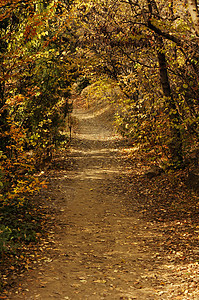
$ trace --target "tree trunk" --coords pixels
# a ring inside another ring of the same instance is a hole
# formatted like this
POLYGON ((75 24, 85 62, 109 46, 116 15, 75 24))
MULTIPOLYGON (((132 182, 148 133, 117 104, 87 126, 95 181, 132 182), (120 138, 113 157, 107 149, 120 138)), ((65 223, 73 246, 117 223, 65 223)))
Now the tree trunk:
MULTIPOLYGON (((183 165, 183 161, 182 140, 181 133, 179 128, 180 122, 181 124, 180 118, 173 96, 171 89, 168 73, 167 63, 166 59, 164 43, 163 38, 157 31, 154 31, 154 36, 156 41, 157 47, 157 55, 159 64, 160 82, 162 87, 163 93, 166 99, 166 103, 169 110, 170 125, 170 129, 172 137, 168 145, 170 153, 172 163, 174 167, 179 167, 183 165)), ((147 0, 150 15, 148 21, 148 28, 153 30, 156 28, 152 24, 150 18, 155 15, 159 20, 159 12, 157 4, 155 0, 147 0)))
POLYGON ((198 37, 199 35, 199 12, 197 4, 197 0, 188 0, 188 6, 189 12, 191 16, 192 21, 194 25, 195 31, 198 37))
POLYGON ((158 45, 157 50, 158 60, 159 64, 160 80, 163 92, 164 95, 166 99, 166 103, 169 110, 170 126, 170 128, 172 136, 171 140, 169 143, 169 149, 171 157, 172 163, 175 167, 179 167, 182 166, 183 162, 182 140, 181 133, 179 127, 179 126, 181 122, 179 114, 172 94, 168 73, 166 58, 164 51, 164 43, 162 37, 156 36, 156 40, 158 45))

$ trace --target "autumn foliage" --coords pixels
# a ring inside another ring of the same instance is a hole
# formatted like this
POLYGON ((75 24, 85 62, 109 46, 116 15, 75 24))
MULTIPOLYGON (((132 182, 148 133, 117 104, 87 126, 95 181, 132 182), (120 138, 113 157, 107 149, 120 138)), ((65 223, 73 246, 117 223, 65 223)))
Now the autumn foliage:
MULTIPOLYGON (((191 18, 194 0, 187 4, 185 1, 167 1, 155 0, 97 1, 78 2, 76 6, 77 20, 81 20, 79 24, 79 56, 85 61, 86 73, 92 72, 92 77, 99 73, 105 79, 115 82, 115 86, 119 86, 123 94, 114 104, 120 106, 117 115, 116 122, 122 134, 147 151, 155 151, 154 159, 161 158, 166 166, 173 169, 183 167, 189 153, 198 149, 198 100, 199 92, 198 79, 199 63, 197 27, 196 20, 191 18)), ((196 12, 199 7, 195 7, 196 12)))
MULTIPOLYGON (((54 152, 59 145, 67 146, 68 138, 63 129, 67 115, 71 109, 68 104, 68 99, 70 92, 70 86, 76 75, 77 69, 72 59, 74 39, 68 27, 67 18, 60 31, 61 13, 58 2, 50 1, 19 1, 1 1, 0 8, 0 142, 0 256, 1 260, 6 255, 13 255, 19 245, 36 240, 39 227, 39 218, 33 213, 35 205, 33 198, 41 188, 45 188, 47 184, 36 176, 41 168, 51 160, 54 152)), ((62 11, 66 12, 70 7, 63 4, 62 11)))
POLYGON ((2 0, 0 4, 0 211, 0 257, 14 253, 16 245, 36 240, 39 221, 32 213, 34 204, 31 199, 46 183, 39 179, 38 173, 43 166, 51 160, 54 152, 61 145, 67 145, 68 137, 64 132, 66 119, 71 109, 69 102, 72 83, 76 82, 80 91, 92 83, 94 96, 107 92, 107 97, 116 108, 115 123, 119 132, 142 151, 151 153, 151 159, 161 162, 165 169, 183 168, 191 161, 198 164, 199 122, 199 97, 198 8, 195 1, 161 0, 108 0, 66 1, 40 0, 34 1, 2 0))

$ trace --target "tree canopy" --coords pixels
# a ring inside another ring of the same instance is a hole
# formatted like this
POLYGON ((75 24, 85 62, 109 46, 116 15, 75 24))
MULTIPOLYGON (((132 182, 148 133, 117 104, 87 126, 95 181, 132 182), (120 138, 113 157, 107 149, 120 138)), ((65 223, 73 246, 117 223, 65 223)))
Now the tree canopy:
MULTIPOLYGON (((115 118, 115 122, 120 132, 143 150, 153 153, 153 159, 162 161, 168 169, 183 168, 191 152, 198 153, 199 117, 199 54, 198 50, 199 32, 199 10, 198 1, 160 0, 88 0, 84 1, 74 0, 2 0, 0 6, 0 175, 0 206, 1 212, 0 239, 0 253, 7 251, 13 241, 25 241, 35 239, 34 229, 22 230, 19 222, 7 218, 14 213, 21 216, 27 209, 30 197, 45 182, 40 182, 35 174, 46 161, 50 160, 56 148, 67 142, 68 138, 64 133, 65 120, 71 109, 70 100, 71 88, 74 82, 78 83, 79 90, 101 79, 103 83, 95 86, 120 90, 119 96, 110 98, 113 104, 118 107, 115 118)), ((24 213, 26 223, 31 217, 31 213, 24 213)))
POLYGON ((124 96, 121 100, 122 112, 118 113, 118 122, 124 134, 143 144, 155 149, 169 160, 169 164, 180 168, 184 162, 184 157, 194 143, 197 148, 198 138, 198 42, 196 14, 192 13, 199 10, 192 0, 188 5, 182 1, 154 1, 150 0, 136 1, 131 0, 123 1, 88 1, 84 4, 78 3, 76 7, 77 20, 79 20, 79 54, 88 62, 87 67, 96 73, 104 74, 113 80, 120 86, 124 96))

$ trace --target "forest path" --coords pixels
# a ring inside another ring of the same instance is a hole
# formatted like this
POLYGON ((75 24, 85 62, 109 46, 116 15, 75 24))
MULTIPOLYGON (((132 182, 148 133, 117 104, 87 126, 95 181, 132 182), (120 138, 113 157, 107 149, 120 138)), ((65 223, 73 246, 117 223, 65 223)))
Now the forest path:
POLYGON ((72 148, 68 157, 59 157, 55 163, 55 167, 49 175, 50 179, 49 192, 51 199, 50 206, 56 213, 55 218, 56 226, 55 233, 52 232, 54 250, 46 253, 46 259, 34 270, 28 273, 26 281, 22 283, 20 292, 10 299, 34 299, 47 300, 52 299, 67 300, 91 300, 106 299, 110 300, 129 299, 165 299, 161 292, 161 285, 165 285, 161 267, 164 259, 158 262, 156 250, 150 247, 155 239, 161 239, 160 232, 141 219, 141 215, 137 210, 136 196, 130 200, 123 190, 119 179, 131 170, 131 166, 126 165, 125 160, 120 151, 122 141, 115 136, 112 128, 109 112, 105 109, 95 116, 91 113, 82 111, 76 111, 75 115, 78 120, 78 128, 72 142, 72 148))

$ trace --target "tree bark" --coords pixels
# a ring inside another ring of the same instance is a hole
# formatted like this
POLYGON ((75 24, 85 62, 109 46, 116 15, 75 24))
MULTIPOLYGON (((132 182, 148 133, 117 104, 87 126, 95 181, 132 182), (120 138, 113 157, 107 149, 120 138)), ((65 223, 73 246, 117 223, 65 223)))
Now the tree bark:
MULTIPOLYGON (((182 139, 179 127, 181 122, 180 118, 171 89, 168 73, 167 63, 166 59, 164 43, 163 38, 161 34, 154 30, 154 35, 157 45, 157 54, 159 65, 160 82, 162 87, 163 93, 165 97, 167 106, 169 110, 170 125, 170 129, 172 136, 170 141, 168 145, 171 157, 172 163, 175 167, 179 166, 180 167, 183 163, 182 139)), ((148 4, 149 11, 151 16, 150 17, 154 14, 158 18, 159 14, 158 8, 155 0, 147 0, 148 4)), ((150 19, 148 21, 148 28, 153 30, 152 25, 150 19)))
POLYGON ((191 16, 192 21, 194 25, 195 31, 198 37, 199 35, 199 10, 197 4, 197 0, 188 0, 188 9, 191 16))
POLYGON ((183 163, 183 162, 182 139, 181 134, 179 127, 179 126, 181 122, 174 99, 172 94, 168 73, 166 58, 164 51, 164 45, 163 41, 161 37, 156 36, 156 40, 158 43, 158 47, 159 45, 157 52, 158 60, 159 64, 160 80, 163 92, 164 95, 166 99, 166 103, 169 110, 170 126, 172 137, 168 145, 171 157, 172 162, 174 166, 178 166, 180 167, 183 163))

